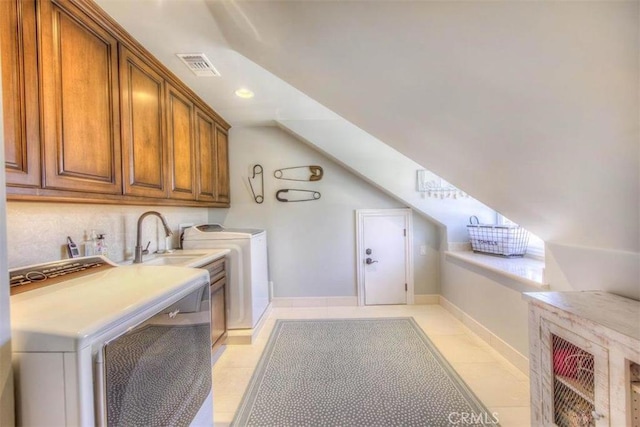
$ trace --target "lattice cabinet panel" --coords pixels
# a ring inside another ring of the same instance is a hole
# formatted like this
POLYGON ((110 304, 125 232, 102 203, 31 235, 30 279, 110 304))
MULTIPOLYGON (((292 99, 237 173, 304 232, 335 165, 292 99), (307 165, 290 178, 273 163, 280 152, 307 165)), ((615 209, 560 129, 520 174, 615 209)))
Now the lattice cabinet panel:
POLYGON ((595 409, 594 376, 594 362, 593 355, 572 344, 558 336, 552 334, 552 347, 554 394, 553 398, 554 414, 554 421, 560 427, 572 427, 577 426, 582 427, 595 426, 593 415, 595 409))
POLYGON ((594 427, 608 425, 608 354, 607 350, 588 340, 543 318, 541 326, 542 340, 550 356, 544 365, 543 373, 547 378, 548 389, 543 391, 544 399, 547 403, 547 420, 554 423, 560 427, 594 427))

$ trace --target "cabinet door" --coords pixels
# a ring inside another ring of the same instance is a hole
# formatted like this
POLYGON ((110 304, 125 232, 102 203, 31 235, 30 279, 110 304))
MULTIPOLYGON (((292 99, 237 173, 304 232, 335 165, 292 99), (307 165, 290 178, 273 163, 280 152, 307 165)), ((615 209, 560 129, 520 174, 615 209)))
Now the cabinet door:
POLYGON ((548 320, 543 318, 540 325, 541 329, 542 406, 542 415, 545 425, 554 423, 559 426, 570 425, 590 425, 598 427, 609 425, 609 373, 608 350, 548 320))
POLYGON ((226 317, 225 294, 225 290, 226 278, 222 278, 210 286, 211 292, 210 298, 211 302, 211 341, 214 349, 218 347, 223 343, 223 339, 226 334, 226 317))
POLYGON ((176 199, 194 200, 196 198, 195 181, 196 168, 195 161, 194 118, 194 105, 189 99, 176 89, 167 84, 167 143, 169 162, 169 198, 176 199))
POLYGON ((212 202, 216 201, 217 166, 216 155, 216 144, 215 137, 216 133, 214 120, 208 115, 197 108, 196 112, 195 127, 197 162, 196 164, 197 168, 197 194, 197 200, 202 201, 208 201, 212 202))
POLYGON ((165 198, 167 194, 165 174, 167 162, 164 113, 164 78, 143 61, 125 48, 121 46, 120 65, 120 78, 122 113, 123 161, 124 187, 124 193, 130 195, 159 198, 165 198))
POLYGON ((0 0, 0 50, 2 54, 2 81, 5 161, 6 181, 8 185, 31 187, 40 187, 40 140, 39 129, 36 30, 35 2, 31 0, 0 0))
POLYGON ((119 126, 117 41, 111 34, 69 2, 44 0, 39 3, 40 9, 40 19, 41 107, 43 130, 44 168, 44 188, 115 194, 121 193, 120 150, 119 126))
POLYGON ((228 151, 228 133, 222 128, 216 125, 216 163, 217 167, 216 198, 217 202, 230 203, 230 198, 229 166, 228 151))

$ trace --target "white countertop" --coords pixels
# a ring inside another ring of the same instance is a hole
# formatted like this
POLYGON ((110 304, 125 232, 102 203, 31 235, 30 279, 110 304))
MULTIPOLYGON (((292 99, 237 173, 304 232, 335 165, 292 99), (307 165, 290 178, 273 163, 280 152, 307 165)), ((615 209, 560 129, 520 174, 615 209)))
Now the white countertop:
POLYGON ((147 256, 143 264, 123 263, 119 266, 81 277, 73 278, 57 284, 11 296, 12 351, 75 351, 91 344, 94 337, 168 301, 173 302, 185 296, 198 287, 209 281, 209 273, 205 270, 190 267, 198 267, 225 256, 230 251, 225 249, 175 251, 168 255, 147 256), (172 258, 171 265, 151 265, 146 262, 164 257, 172 258))

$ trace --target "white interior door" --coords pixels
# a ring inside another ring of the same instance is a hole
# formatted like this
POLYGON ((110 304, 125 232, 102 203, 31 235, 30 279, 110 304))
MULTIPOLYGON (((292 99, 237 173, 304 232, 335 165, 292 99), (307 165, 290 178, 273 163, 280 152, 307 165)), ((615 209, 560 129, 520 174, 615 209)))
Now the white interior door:
POLYGON ((410 279, 409 245, 410 229, 409 224, 410 210, 395 210, 359 211, 359 228, 360 232, 358 250, 358 256, 360 264, 361 279, 365 305, 400 304, 407 304, 410 279))

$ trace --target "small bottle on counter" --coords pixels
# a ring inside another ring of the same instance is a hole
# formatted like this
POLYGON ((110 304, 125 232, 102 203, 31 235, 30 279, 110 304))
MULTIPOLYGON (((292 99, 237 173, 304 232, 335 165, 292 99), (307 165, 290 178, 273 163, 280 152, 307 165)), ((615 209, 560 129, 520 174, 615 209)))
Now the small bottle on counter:
POLYGON ((97 245, 98 237, 95 230, 93 228, 90 233, 85 232, 86 238, 83 243, 84 247, 84 256, 91 256, 98 255, 97 250, 97 245))
POLYGON ((108 256, 108 245, 105 238, 105 234, 99 234, 97 240, 97 250, 96 255, 108 256))

